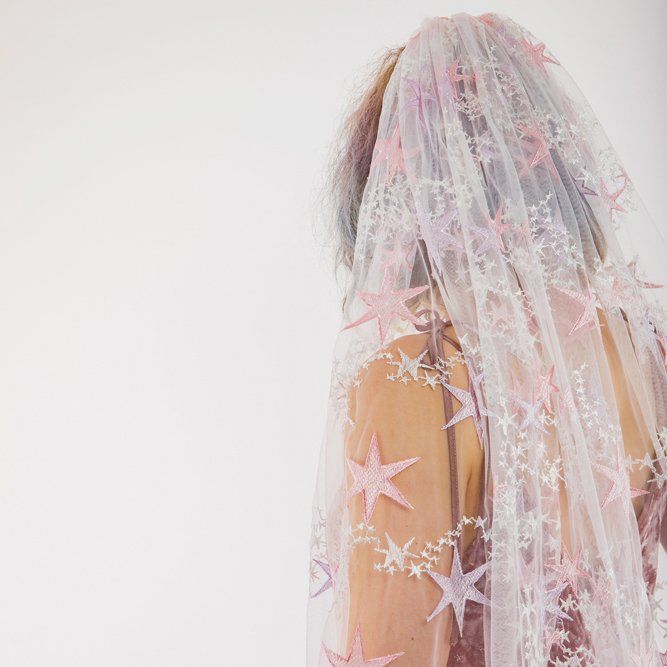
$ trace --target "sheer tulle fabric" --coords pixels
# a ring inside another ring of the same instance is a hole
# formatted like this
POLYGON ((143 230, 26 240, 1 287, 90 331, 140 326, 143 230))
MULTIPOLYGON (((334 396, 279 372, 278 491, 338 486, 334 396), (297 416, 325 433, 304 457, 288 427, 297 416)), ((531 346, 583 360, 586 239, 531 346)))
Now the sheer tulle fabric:
POLYGON ((580 92, 545 46, 520 26, 498 15, 428 18, 405 46, 386 90, 373 161, 363 198, 341 330, 335 348, 329 408, 313 514, 308 665, 662 665, 655 634, 654 601, 659 530, 665 503, 664 447, 667 439, 667 325, 664 310, 667 246, 638 199, 629 178, 580 92), (481 491, 475 514, 466 516, 466 479, 451 456, 453 446, 468 462, 478 456, 481 491))

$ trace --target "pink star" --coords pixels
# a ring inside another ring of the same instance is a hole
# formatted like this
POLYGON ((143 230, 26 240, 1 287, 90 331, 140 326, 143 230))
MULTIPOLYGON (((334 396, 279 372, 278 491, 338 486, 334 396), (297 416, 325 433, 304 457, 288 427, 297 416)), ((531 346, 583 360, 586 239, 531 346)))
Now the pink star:
POLYGON ((461 403, 461 406, 448 423, 441 428, 443 430, 455 425, 468 417, 472 417, 478 434, 478 437, 481 447, 483 439, 482 422, 482 417, 489 416, 495 416, 483 406, 480 406, 477 400, 475 390, 475 379, 478 385, 482 378, 479 376, 469 382, 469 391, 467 391, 442 381, 443 386, 461 403))
POLYGON ((570 336, 578 331, 587 329, 592 327, 597 328, 598 325, 596 317, 596 312, 597 304, 595 295, 588 292, 584 294, 571 290, 563 288, 557 288, 564 294, 579 304, 582 308, 581 312, 567 335, 570 336))
POLYGON ((616 192, 610 193, 605 182, 601 179, 601 195, 609 209, 609 217, 610 221, 613 221, 613 212, 616 211, 625 213, 628 211, 621 205, 617 201, 624 191, 627 185, 627 179, 624 183, 616 192))
POLYGON ((533 168, 544 162, 552 174, 556 174, 554 166, 552 162, 547 140, 544 135, 539 129, 522 126, 517 126, 517 129, 523 133, 533 145, 534 150, 529 162, 520 172, 519 177, 523 177, 533 168))
POLYGON ((663 285, 644 281, 638 277, 637 258, 635 257, 627 264, 628 268, 631 272, 635 280, 640 287, 646 289, 658 289, 664 287, 663 285))
POLYGON ((412 91, 408 98, 405 106, 416 109, 420 120, 425 122, 424 112, 425 104, 430 101, 436 101, 435 97, 429 90, 424 90, 420 82, 406 77, 404 79, 405 83, 409 86, 412 91))
POLYGON ((546 74, 546 69, 543 63, 548 63, 557 65, 561 65, 557 60, 545 55, 546 45, 543 43, 533 44, 529 41, 523 38, 520 43, 521 47, 528 55, 532 62, 536 65, 546 74))
POLYGON ((605 496, 601 505, 602 510, 613 501, 620 498, 629 510, 631 506, 630 502, 632 498, 648 494, 646 490, 630 487, 629 476, 625 466, 621 452, 621 448, 617 446, 617 463, 615 469, 598 463, 593 464, 596 469, 607 477, 612 483, 605 496))
POLYGON ((379 162, 386 161, 386 182, 392 181, 397 172, 405 172, 405 165, 404 154, 401 145, 401 141, 398 124, 389 139, 383 138, 376 139, 375 149, 376 153, 371 163, 371 169, 379 162))
POLYGON ((359 626, 357 624, 354 637, 350 651, 346 657, 339 655, 323 644, 323 648, 329 663, 335 667, 347 666, 350 667, 383 667, 405 654, 403 652, 376 658, 366 660, 364 656, 362 639, 359 626))
POLYGON ((395 485, 390 480, 396 475, 419 460, 420 456, 387 464, 381 464, 377 434, 373 433, 365 462, 363 466, 346 457, 348 465, 354 479, 354 482, 348 493, 348 499, 359 493, 363 495, 365 523, 369 523, 379 497, 383 494, 405 507, 412 509, 411 505, 395 485))
POLYGON ((581 546, 574 560, 571 557, 567 548, 563 544, 563 553, 561 563, 558 565, 549 564, 546 566, 559 574, 558 584, 565 583, 570 585, 575 595, 578 595, 578 578, 582 576, 590 578, 589 574, 581 569, 580 564, 582 553, 581 546))
POLYGON ((489 222, 495 231, 498 246, 501 251, 505 253, 506 249, 502 237, 502 233, 507 230, 511 230, 514 226, 509 223, 503 223, 502 219, 503 215, 503 208, 501 204, 498 208, 493 219, 489 218, 489 222))
POLYGON ((386 267, 379 294, 361 291, 357 292, 358 296, 371 308, 360 318, 342 329, 348 329, 377 318, 381 343, 383 343, 389 326, 395 317, 400 317, 414 323, 419 323, 419 319, 406 307, 404 302, 423 292, 428 289, 428 285, 404 290, 393 290, 392 286, 394 279, 392 272, 386 267))
POLYGON ((560 391, 553 381, 555 366, 552 366, 548 374, 543 376, 538 370, 537 377, 535 381, 534 394, 534 400, 537 402, 542 401, 549 412, 552 413, 553 409, 551 399, 551 394, 555 392, 557 393, 560 391))
POLYGON ((333 586, 333 579, 330 565, 323 561, 317 559, 313 559, 313 562, 319 566, 325 576, 325 580, 314 594, 310 595, 312 599, 320 595, 333 586))
POLYGON ((455 545, 450 577, 437 572, 427 571, 428 574, 442 590, 442 596, 437 606, 426 620, 430 621, 448 606, 452 605, 457 623, 462 635, 466 601, 470 600, 483 604, 491 605, 490 600, 482 593, 474 585, 484 574, 490 563, 486 562, 468 573, 463 573, 457 548, 455 545))
POLYGON ((661 661, 660 664, 664 666, 667 665, 667 651, 660 653, 659 656, 661 661))
POLYGON ((552 614, 557 618, 571 620, 571 617, 560 608, 559 600, 561 595, 567 586, 567 583, 557 584, 555 588, 544 591, 543 596, 543 605, 544 613, 552 614))
POLYGON ((458 73, 458 70, 460 66, 460 56, 458 56, 448 69, 448 79, 455 99, 458 100, 460 95, 456 84, 461 81, 471 80, 475 77, 458 73))

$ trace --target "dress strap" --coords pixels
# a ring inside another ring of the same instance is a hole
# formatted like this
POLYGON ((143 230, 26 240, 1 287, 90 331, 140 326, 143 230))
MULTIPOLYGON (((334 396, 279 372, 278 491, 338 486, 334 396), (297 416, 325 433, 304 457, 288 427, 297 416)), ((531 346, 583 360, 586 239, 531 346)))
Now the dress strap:
MULTIPOLYGON (((453 325, 450 320, 445 321, 434 311, 424 310, 419 312, 416 316, 429 315, 430 319, 427 323, 414 325, 416 329, 429 334, 425 349, 428 353, 432 365, 436 364, 438 359, 445 359, 444 341, 450 342, 459 352, 463 350, 459 343, 446 334, 446 329, 453 325)), ((448 447, 450 470, 451 500, 452 529, 456 528, 460 519, 458 466, 456 442, 454 427, 445 429, 448 447)), ((441 386, 446 423, 450 422, 453 416, 453 405, 451 393, 441 386)), ((456 545, 460 555, 462 547, 462 536, 460 532, 456 539, 456 545)))

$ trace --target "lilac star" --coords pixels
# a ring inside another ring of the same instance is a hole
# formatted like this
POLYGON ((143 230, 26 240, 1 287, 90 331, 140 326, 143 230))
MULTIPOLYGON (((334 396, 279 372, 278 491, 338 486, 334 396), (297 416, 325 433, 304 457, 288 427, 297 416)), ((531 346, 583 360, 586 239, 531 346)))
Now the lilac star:
POLYGON ((471 600, 478 603, 490 605, 491 601, 482 593, 474 585, 484 574, 490 563, 488 561, 471 571, 464 574, 462 570, 458 550, 455 545, 450 577, 436 572, 427 571, 428 574, 442 590, 442 596, 437 606, 426 620, 430 621, 448 606, 452 605, 457 623, 462 635, 466 600, 471 600))
POLYGON ((406 307, 404 302, 423 292, 428 289, 428 285, 404 290, 392 290, 393 274, 386 267, 379 293, 374 293, 359 291, 358 296, 371 308, 360 318, 342 329, 348 329, 377 318, 381 343, 383 343, 389 326, 395 317, 400 317, 414 323, 419 323, 419 319, 406 307))
POLYGON ((313 562, 318 565, 324 574, 326 578, 319 588, 315 593, 311 595, 311 598, 314 598, 320 595, 329 589, 333 587, 333 580, 330 565, 323 561, 317 559, 313 559, 313 562))
POLYGON ((411 94, 409 94, 405 106, 416 109, 420 120, 425 123, 424 109, 426 102, 435 102, 436 100, 435 96, 429 91, 423 89, 421 82, 405 77, 404 80, 411 90, 411 94))
POLYGON ((560 291, 571 299, 579 303, 582 308, 581 312, 567 335, 570 336, 578 331, 598 326, 596 316, 597 301, 595 295, 588 292, 584 294, 571 290, 563 288, 558 288, 560 291))
POLYGON ((544 591, 544 612, 552 614, 558 618, 570 620, 572 618, 560 608, 559 599, 562 593, 568 584, 563 582, 552 589, 544 591))
POLYGON ((405 507, 412 509, 411 505, 399 490, 390 480, 396 475, 419 460, 420 456, 387 464, 381 464, 377 434, 373 433, 365 462, 363 466, 351 459, 346 457, 348 465, 354 479, 354 483, 348 492, 348 499, 359 493, 363 495, 364 513, 366 524, 370 521, 378 499, 380 495, 385 495, 405 507))
POLYGON ((645 490, 636 488, 630 486, 629 476, 623 460, 620 447, 617 447, 617 461, 616 468, 612 468, 598 463, 593 464, 596 469, 607 477, 612 483, 605 496, 601 505, 601 509, 603 509, 615 500, 620 498, 629 510, 632 507, 630 502, 632 498, 648 494, 649 492, 645 490))
POLYGON ((545 433, 549 432, 544 427, 541 418, 540 419, 542 409, 543 401, 539 400, 534 403, 532 403, 525 401, 518 396, 514 396, 514 401, 521 407, 524 412, 524 418, 518 429, 524 430, 530 425, 545 433))
POLYGON ((544 43, 533 44, 529 41, 523 38, 520 43, 521 47, 528 55, 531 61, 537 66, 546 74, 545 63, 560 65, 558 61, 544 54, 546 47, 544 43))
POLYGON ((472 417, 474 421, 481 447, 483 440, 482 417, 491 417, 496 416, 483 406, 479 405, 476 395, 476 387, 481 381, 481 374, 472 380, 469 380, 469 391, 467 391, 442 381, 443 386, 461 403, 461 406, 448 423, 441 428, 443 430, 453 426, 467 417, 472 417))
POLYGON ((330 649, 324 644, 323 649, 330 664, 335 667, 340 667, 344 666, 351 667, 383 667, 405 654, 402 652, 377 658, 365 659, 363 649, 363 643, 360 631, 359 625, 357 625, 350 651, 346 657, 341 656, 330 649))

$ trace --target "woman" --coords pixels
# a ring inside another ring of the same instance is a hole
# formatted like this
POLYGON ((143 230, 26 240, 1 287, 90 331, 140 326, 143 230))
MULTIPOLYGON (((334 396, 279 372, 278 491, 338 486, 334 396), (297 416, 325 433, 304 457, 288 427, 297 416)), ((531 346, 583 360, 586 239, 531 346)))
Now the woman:
POLYGON ((315 502, 312 548, 309 665, 648 665, 665 664, 653 633, 658 545, 666 499, 664 449, 667 439, 667 326, 664 307, 666 245, 633 192, 632 184, 583 98, 544 44, 512 21, 497 15, 428 18, 403 48, 388 53, 373 83, 347 121, 334 179, 341 262, 350 269, 341 333, 336 346, 329 415, 315 502))

